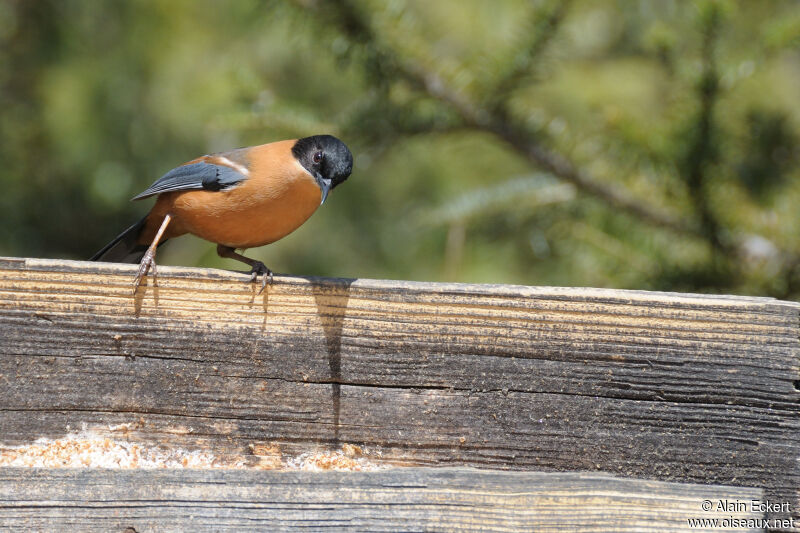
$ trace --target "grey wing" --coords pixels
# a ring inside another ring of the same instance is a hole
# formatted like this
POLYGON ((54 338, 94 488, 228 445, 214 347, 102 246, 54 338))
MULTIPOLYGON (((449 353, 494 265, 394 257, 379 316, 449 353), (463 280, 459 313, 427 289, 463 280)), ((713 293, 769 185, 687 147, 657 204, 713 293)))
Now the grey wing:
POLYGON ((149 188, 131 199, 137 200, 167 192, 185 190, 203 190, 216 191, 228 189, 244 181, 247 177, 233 168, 224 165, 220 165, 204 162, 198 162, 177 167, 166 174, 153 183, 149 188))

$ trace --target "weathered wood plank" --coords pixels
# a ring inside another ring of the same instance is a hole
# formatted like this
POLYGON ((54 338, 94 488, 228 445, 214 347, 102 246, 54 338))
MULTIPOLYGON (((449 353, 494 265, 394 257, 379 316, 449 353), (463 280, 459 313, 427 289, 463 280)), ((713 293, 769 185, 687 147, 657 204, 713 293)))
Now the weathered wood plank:
POLYGON ((754 489, 629 480, 600 475, 524 473, 451 469, 420 469, 413 468, 368 472, 296 472, 193 470, 0 469, 0 520, 4 531, 53 531, 68 528, 78 531, 123 531, 128 527, 139 531, 273 531, 293 528, 359 531, 603 531, 608 532, 743 531, 760 529, 763 513, 751 507, 751 500, 763 501, 762 491, 754 489), (719 520, 718 527, 688 527, 691 519, 719 520), (724 526, 731 517, 759 525, 755 528, 724 526), (703 500, 713 502, 711 511, 703 511, 703 500), (743 510, 728 510, 737 502, 743 510))
POLYGON ((250 452, 255 447, 276 450, 285 458, 347 442, 361 445, 376 463, 412 465, 457 465, 524 470, 597 470, 635 477, 762 487, 774 498, 797 500, 800 483, 800 350, 798 304, 769 299, 606 290, 315 279, 280 277, 260 297, 244 275, 199 269, 160 268, 160 285, 130 295, 133 266, 96 263, 7 259, 0 262, 0 421, 4 445, 22 445, 40 437, 56 438, 85 426, 97 434, 124 437, 109 427, 127 424, 124 439, 149 445, 207 449, 225 460, 259 462, 250 452))

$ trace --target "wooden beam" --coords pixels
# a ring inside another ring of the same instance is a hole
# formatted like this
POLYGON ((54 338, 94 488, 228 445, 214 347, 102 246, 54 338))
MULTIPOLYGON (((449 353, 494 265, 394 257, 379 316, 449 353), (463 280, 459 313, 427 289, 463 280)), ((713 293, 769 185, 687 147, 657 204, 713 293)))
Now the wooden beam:
POLYGON ((0 469, 0 519, 5 531, 62 530, 89 531, 273 531, 291 528, 370 531, 603 531, 611 532, 740 531, 760 529, 764 514, 751 506, 751 500, 763 501, 762 491, 754 489, 629 480, 600 475, 482 471, 469 469, 425 469, 411 468, 369 472, 299 472, 194 470, 0 469), (699 520, 719 520, 717 528, 699 520), (705 512, 703 501, 710 502, 711 509, 705 512), (744 528, 723 521, 734 519, 744 528), (698 519, 695 528, 688 521, 698 519))
POLYGON ((797 303, 758 298, 588 289, 277 277, 261 296, 244 274, 202 269, 159 268, 159 287, 147 286, 132 298, 129 288, 136 266, 97 263, 6 258, 0 261, 0 422, 4 446, 24 446, 41 437, 55 439, 84 428, 96 434, 145 446, 207 451, 221 464, 263 464, 264 454, 278 467, 314 450, 339 450, 345 442, 359 447, 372 465, 457 465, 518 470, 601 471, 629 477, 760 487, 774 499, 797 501, 800 484, 800 346, 797 303))

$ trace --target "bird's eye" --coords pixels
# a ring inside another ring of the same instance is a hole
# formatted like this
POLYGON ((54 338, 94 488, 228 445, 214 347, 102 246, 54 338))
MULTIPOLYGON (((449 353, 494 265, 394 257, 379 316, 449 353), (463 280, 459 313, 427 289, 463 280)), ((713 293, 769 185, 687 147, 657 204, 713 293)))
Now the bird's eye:
POLYGON ((313 156, 313 162, 316 163, 320 163, 323 157, 323 152, 321 151, 317 151, 313 156))

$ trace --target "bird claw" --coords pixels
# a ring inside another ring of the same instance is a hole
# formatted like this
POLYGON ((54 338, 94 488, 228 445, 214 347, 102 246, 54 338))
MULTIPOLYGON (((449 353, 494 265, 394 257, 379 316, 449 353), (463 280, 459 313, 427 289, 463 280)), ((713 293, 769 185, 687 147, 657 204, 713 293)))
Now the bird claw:
POLYGON ((133 283, 135 293, 150 269, 152 268, 153 282, 154 286, 157 286, 157 268, 154 256, 155 256, 154 252, 149 249, 144 255, 139 265, 138 271, 133 283))
POLYGON ((255 261, 252 266, 251 273, 251 282, 255 283, 259 275, 263 275, 262 279, 261 288, 258 293, 259 295, 265 290, 267 283, 272 284, 273 282, 273 272, 263 263, 259 261, 255 261))

